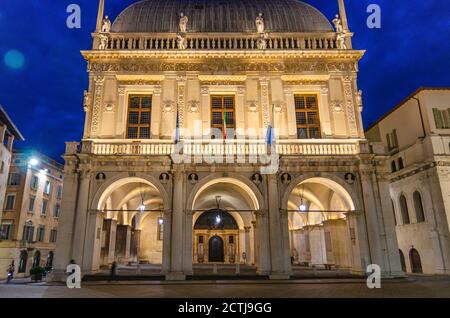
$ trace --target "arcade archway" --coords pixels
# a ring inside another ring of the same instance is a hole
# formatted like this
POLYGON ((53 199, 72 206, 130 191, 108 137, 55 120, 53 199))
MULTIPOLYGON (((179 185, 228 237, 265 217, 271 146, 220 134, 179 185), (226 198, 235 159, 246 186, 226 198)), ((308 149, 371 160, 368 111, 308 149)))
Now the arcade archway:
POLYGON ((166 209, 164 196, 161 192, 161 187, 157 187, 155 183, 143 178, 134 177, 120 179, 112 183, 103 191, 98 200, 98 210, 102 215, 102 236, 100 250, 100 264, 106 266, 114 262, 120 265, 150 265, 155 269, 160 270, 163 256, 164 210, 166 209))
POLYGON ((290 247, 291 251, 291 260, 293 265, 302 267, 331 270, 335 269, 352 271, 355 269, 359 270, 361 265, 355 257, 357 253, 356 234, 354 220, 350 220, 355 214, 355 207, 354 200, 344 186, 333 180, 322 177, 314 177, 295 183, 289 194, 286 207, 288 211, 290 247))
POLYGON ((256 214, 259 210, 262 203, 260 195, 253 185, 234 177, 221 177, 203 181, 194 189, 192 197, 187 203, 192 205, 193 217, 193 236, 192 240, 193 250, 193 264, 217 263, 230 264, 243 264, 251 266, 259 266, 259 258, 260 242, 258 238, 258 225, 256 214), (223 260, 221 254, 221 243, 223 243, 223 260))

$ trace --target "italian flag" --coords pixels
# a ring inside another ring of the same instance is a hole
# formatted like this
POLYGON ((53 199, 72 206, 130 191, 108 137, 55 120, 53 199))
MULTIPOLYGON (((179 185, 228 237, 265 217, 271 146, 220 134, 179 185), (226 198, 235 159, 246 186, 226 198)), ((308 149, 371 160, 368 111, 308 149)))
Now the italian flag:
POLYGON ((227 131, 226 120, 226 110, 224 110, 223 113, 223 139, 226 139, 227 138, 227 134, 226 129, 227 131))

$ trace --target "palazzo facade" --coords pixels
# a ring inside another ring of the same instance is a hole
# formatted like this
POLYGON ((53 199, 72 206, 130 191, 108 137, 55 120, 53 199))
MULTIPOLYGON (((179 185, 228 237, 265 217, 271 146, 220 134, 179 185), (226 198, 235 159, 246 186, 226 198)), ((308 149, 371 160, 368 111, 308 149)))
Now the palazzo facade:
POLYGON ((55 277, 61 276, 71 259, 80 265, 84 274, 94 273, 115 261, 121 264, 150 264, 158 266, 168 280, 178 280, 195 274, 196 264, 245 264, 255 267, 258 274, 278 278, 290 278, 293 265, 340 268, 363 275, 368 264, 378 264, 386 276, 402 275, 388 184, 388 171, 383 157, 376 161, 370 150, 362 125, 362 94, 357 85, 358 63, 365 51, 353 50, 343 0, 338 1, 340 14, 331 22, 316 8, 298 0, 234 0, 230 1, 172 0, 152 0, 136 2, 127 8, 112 22, 105 16, 103 0, 101 0, 92 50, 81 51, 88 64, 89 88, 84 94, 85 126, 82 142, 67 142, 62 207, 55 260, 55 277))

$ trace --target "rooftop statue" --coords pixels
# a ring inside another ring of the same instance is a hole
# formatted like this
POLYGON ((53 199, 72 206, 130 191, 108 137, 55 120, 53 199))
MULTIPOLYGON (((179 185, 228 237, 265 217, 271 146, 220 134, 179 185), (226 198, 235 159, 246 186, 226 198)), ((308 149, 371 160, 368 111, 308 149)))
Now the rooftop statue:
POLYGON ((182 11, 180 15, 179 26, 179 31, 182 33, 186 33, 187 31, 187 25, 189 20, 187 16, 186 17, 182 11))
POLYGON ((262 16, 262 13, 258 13, 260 14, 256 17, 255 24, 256 22, 257 33, 259 34, 263 34, 265 31, 264 20, 262 16))
POLYGON ((108 36, 104 34, 100 34, 99 37, 100 41, 98 50, 99 49, 100 50, 106 50, 108 46, 108 42, 109 40, 108 36))
POLYGON ((183 50, 187 48, 186 38, 181 34, 177 34, 177 39, 178 49, 179 49, 183 50))
POLYGON ((341 33, 337 33, 337 38, 336 36, 337 44, 338 49, 346 50, 347 49, 346 40, 346 33, 342 32, 341 33))
POLYGON ((342 33, 344 32, 342 22, 339 16, 340 15, 336 15, 332 22, 333 22, 333 23, 335 27, 336 32, 338 33, 342 33))
POLYGON ((111 29, 111 21, 110 21, 108 16, 105 16, 105 17, 102 24, 101 32, 104 33, 109 33, 111 29))

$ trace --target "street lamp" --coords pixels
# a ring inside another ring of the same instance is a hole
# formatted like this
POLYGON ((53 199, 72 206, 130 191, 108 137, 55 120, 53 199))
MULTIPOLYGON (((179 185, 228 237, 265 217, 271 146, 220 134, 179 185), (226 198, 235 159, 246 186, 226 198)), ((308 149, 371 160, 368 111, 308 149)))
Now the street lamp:
POLYGON ((32 166, 35 166, 39 164, 39 160, 37 158, 33 157, 29 160, 29 164, 32 166))

